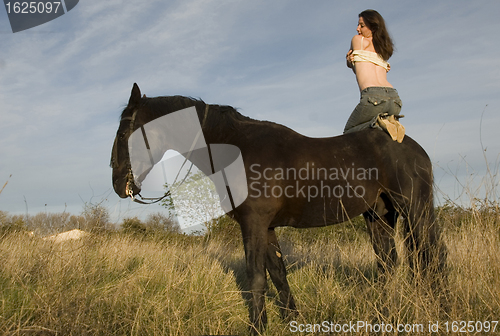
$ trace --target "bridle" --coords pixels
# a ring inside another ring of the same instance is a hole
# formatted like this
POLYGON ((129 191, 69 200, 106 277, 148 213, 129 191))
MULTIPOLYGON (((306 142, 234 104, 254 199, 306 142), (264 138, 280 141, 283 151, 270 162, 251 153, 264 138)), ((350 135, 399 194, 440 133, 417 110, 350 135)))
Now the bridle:
MULTIPOLYGON (((126 195, 131 197, 134 202, 142 204, 154 204, 162 200, 171 195, 171 191, 169 189, 163 196, 156 198, 148 198, 144 197, 139 193, 134 196, 132 186, 135 185, 134 180, 131 163, 130 154, 129 156, 127 164, 126 186, 125 191, 126 195), (140 199, 136 198, 136 195, 140 197, 140 199)), ((198 140, 202 133, 203 128, 207 118, 209 108, 209 104, 206 104, 204 115, 200 129, 197 134, 183 163, 179 169, 174 181, 171 185, 175 185, 181 171, 185 164, 189 159, 194 148, 198 140)), ((129 132, 130 136, 134 132, 135 120, 137 115, 138 109, 135 109, 132 115, 133 116, 121 118, 120 122, 126 120, 130 120, 129 132)), ((152 166, 156 165, 155 164, 143 124, 140 127, 145 143, 152 166)), ((181 182, 180 182, 179 186, 183 184, 192 169, 193 163, 191 163, 191 166, 181 182)))

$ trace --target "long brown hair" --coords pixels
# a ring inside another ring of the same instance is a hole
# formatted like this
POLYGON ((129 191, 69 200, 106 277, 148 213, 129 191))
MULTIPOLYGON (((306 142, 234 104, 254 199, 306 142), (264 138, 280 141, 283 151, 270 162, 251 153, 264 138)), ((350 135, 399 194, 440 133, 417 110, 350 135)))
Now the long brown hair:
POLYGON ((390 36, 386 28, 385 22, 383 18, 377 11, 368 9, 364 11, 359 14, 359 17, 363 18, 365 25, 371 30, 373 38, 373 43, 375 51, 386 61, 391 57, 394 51, 394 45, 390 36))

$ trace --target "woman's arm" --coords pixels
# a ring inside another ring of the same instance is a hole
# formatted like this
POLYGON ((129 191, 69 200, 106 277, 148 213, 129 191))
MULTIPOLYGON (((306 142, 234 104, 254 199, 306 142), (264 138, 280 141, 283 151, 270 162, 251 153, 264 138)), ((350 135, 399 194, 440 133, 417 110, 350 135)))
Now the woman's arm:
POLYGON ((351 41, 350 49, 346 55, 346 65, 347 67, 352 69, 355 74, 355 68, 354 68, 352 52, 353 52, 353 41, 351 41))

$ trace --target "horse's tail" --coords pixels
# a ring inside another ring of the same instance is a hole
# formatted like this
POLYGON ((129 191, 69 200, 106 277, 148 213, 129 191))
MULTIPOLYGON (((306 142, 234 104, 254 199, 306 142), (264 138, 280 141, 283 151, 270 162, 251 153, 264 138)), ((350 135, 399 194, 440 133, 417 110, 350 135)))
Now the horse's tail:
POLYGON ((409 252, 409 259, 410 265, 416 276, 426 278, 440 276, 436 274, 444 271, 446 261, 447 253, 446 247, 442 239, 442 229, 440 224, 436 217, 434 207, 433 182, 432 170, 429 169, 427 174, 420 175, 420 181, 414 181, 412 197, 405 212, 404 229, 406 246, 409 252))

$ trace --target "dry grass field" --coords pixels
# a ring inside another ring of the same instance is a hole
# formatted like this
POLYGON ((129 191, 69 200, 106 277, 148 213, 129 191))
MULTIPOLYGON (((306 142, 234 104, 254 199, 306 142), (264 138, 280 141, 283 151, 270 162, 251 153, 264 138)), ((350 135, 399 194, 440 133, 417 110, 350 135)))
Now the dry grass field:
MULTIPOLYGON (((226 222, 226 228, 204 237, 178 234, 144 234, 102 231, 78 240, 57 243, 30 236, 21 230, 4 230, 0 238, 0 335, 246 335, 248 331, 248 313, 246 305, 244 257, 239 230, 226 222)), ((378 281, 375 257, 366 233, 358 219, 350 223, 319 229, 298 230, 287 228, 278 230, 289 273, 288 277, 300 314, 290 321, 281 321, 276 303, 277 294, 270 280, 267 302, 269 325, 265 335, 323 335, 328 325, 332 334, 354 334, 348 325, 365 323, 355 334, 364 335, 393 335, 398 327, 403 331, 398 334, 422 334, 445 335, 457 330, 461 334, 488 334, 500 334, 500 327, 493 322, 500 320, 500 212, 497 205, 479 202, 468 208, 445 206, 438 209, 438 219, 444 230, 444 238, 448 249, 447 274, 436 274, 443 287, 433 291, 410 277, 407 263, 402 262, 386 281, 378 281)), ((399 238, 398 251, 405 255, 399 238)))

